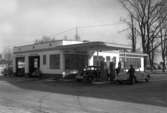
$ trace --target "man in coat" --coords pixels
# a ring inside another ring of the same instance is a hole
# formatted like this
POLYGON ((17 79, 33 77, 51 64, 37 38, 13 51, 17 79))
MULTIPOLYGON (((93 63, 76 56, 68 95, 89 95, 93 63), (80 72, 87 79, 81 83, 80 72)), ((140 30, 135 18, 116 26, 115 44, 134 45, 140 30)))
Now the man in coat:
POLYGON ((134 70, 133 65, 130 65, 130 69, 128 71, 130 83, 133 84, 135 79, 135 68, 134 70))

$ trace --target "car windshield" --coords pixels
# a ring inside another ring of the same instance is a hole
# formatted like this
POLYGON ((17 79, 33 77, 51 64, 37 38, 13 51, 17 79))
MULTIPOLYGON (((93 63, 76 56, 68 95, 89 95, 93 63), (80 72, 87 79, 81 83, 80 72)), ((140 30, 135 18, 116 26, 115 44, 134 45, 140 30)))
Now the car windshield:
POLYGON ((84 71, 91 70, 98 70, 98 67, 93 66, 90 66, 86 67, 83 69, 84 71))

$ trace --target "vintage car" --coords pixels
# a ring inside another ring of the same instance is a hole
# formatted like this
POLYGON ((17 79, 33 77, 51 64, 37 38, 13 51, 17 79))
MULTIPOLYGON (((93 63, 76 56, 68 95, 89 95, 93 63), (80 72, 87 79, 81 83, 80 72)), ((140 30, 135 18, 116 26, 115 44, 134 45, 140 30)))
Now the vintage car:
POLYGON ((67 70, 67 71, 63 73, 63 78, 66 79, 75 79, 75 78, 78 74, 78 70, 74 70, 76 69, 72 70, 67 70))
POLYGON ((76 80, 79 81, 86 81, 91 82, 96 79, 97 79, 100 74, 100 68, 97 66, 87 66, 81 70, 76 77, 76 80))
POLYGON ((149 82, 150 78, 150 74, 147 72, 140 71, 136 71, 135 74, 135 76, 132 80, 131 82, 129 78, 129 73, 125 72, 120 72, 118 75, 117 73, 115 80, 119 83, 123 83, 121 82, 126 81, 133 84, 138 82, 141 81, 149 82))

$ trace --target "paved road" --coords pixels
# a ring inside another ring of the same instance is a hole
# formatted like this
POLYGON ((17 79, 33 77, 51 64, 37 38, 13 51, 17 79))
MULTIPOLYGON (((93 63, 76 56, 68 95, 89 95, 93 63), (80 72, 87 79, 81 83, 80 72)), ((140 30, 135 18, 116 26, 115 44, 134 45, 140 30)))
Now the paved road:
POLYGON ((6 78, 0 77, 0 113, 166 113, 167 111, 167 77, 154 75, 152 78, 152 81, 148 83, 139 83, 131 86, 126 84, 120 85, 111 84, 97 85, 93 85, 71 82, 67 82, 39 80, 19 78, 6 78))

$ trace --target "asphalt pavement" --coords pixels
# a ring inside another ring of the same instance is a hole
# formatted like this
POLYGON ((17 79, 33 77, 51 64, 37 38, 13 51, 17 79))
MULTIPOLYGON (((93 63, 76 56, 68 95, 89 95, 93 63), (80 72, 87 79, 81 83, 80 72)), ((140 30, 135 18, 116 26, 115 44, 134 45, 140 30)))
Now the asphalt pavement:
POLYGON ((0 77, 0 113, 167 113, 167 79, 166 75, 152 75, 150 83, 141 82, 134 85, 122 84, 121 85, 115 84, 105 84, 95 85, 84 83, 79 83, 72 81, 66 81, 44 80, 33 79, 21 78, 10 78, 0 77))

